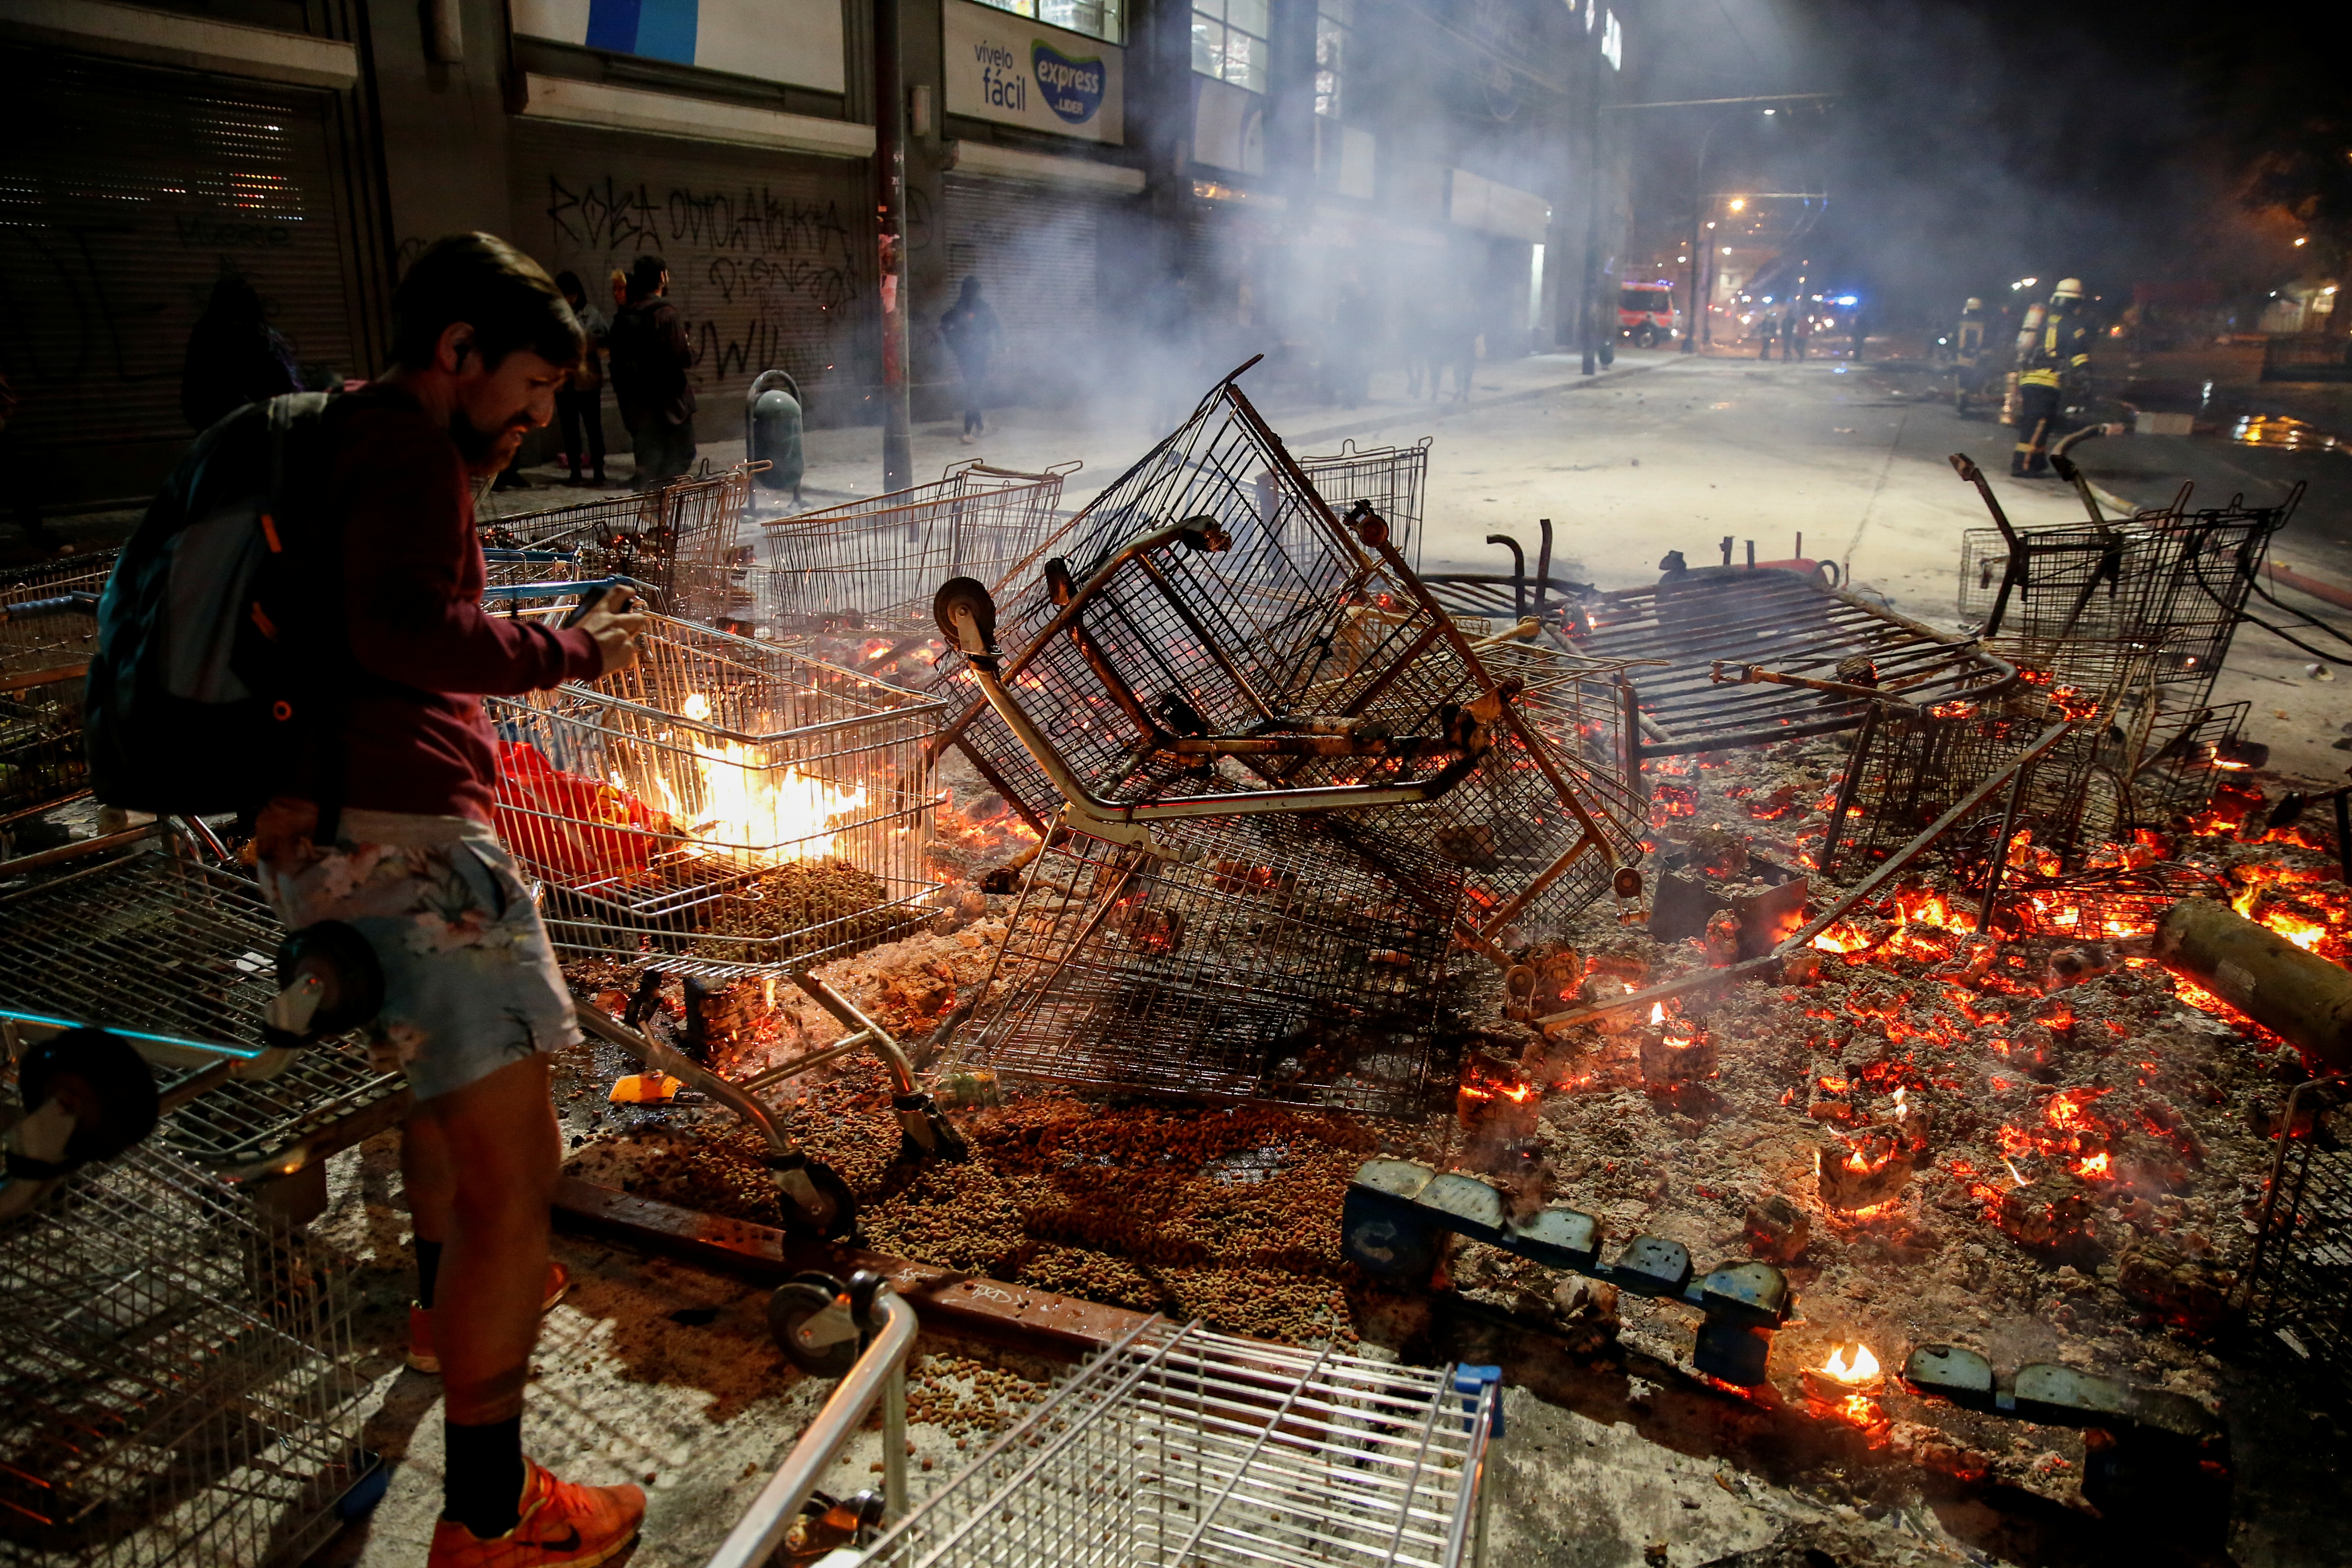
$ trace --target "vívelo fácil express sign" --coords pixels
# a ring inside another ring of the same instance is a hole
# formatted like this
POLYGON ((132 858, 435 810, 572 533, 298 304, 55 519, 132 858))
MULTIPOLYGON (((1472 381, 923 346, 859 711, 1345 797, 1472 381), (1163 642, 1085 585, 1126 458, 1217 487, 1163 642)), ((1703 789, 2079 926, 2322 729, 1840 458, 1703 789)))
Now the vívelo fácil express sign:
POLYGON ((945 106, 947 112, 1110 143, 1123 142, 1123 50, 1118 46, 964 0, 945 0, 943 24, 946 61, 945 106))

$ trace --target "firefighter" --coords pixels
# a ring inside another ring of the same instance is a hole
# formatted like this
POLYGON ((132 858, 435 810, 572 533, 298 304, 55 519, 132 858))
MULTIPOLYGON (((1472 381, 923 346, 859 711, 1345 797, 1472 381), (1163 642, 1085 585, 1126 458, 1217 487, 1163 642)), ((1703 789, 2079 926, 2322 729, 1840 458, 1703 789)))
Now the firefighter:
POLYGON ((2053 292, 2041 321, 2023 334, 2019 362, 2019 410, 2015 426, 2021 437, 2013 450, 2011 474, 2015 477, 2041 477, 2048 471, 2048 445, 2063 429, 2063 412, 2069 397, 2079 397, 2085 389, 2089 373, 2090 331, 2081 307, 2082 287, 2078 279, 2063 279, 2053 292))
POLYGON ((1984 365, 1988 321, 1982 299, 1969 297, 1951 338, 1950 348, 1955 365, 1955 403, 1957 414, 1965 418, 1970 414, 1972 401, 1981 394, 1986 375, 1984 365))

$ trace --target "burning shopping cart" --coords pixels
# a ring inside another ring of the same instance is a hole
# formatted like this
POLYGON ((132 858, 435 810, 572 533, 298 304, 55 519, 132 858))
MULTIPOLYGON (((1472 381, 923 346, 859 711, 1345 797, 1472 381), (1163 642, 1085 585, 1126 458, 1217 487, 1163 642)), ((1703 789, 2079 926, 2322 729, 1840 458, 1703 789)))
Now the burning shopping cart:
POLYGON ((749 562, 735 542, 757 464, 740 464, 721 472, 677 480, 650 490, 605 497, 572 506, 481 519, 478 528, 494 586, 611 576, 631 577, 647 585, 663 607, 689 619, 715 620, 738 616, 751 603, 744 579, 749 562))
POLYGON ((547 883, 547 925, 561 953, 646 959, 704 975, 775 974, 884 941, 911 927, 919 899, 936 889, 922 862, 934 807, 920 754, 944 705, 777 647, 659 616, 643 636, 638 663, 599 682, 486 702, 500 740, 495 826, 520 862, 547 883))
POLYGON ((967 462, 949 467, 940 481, 771 521, 764 525, 767 560, 758 572, 758 621, 772 630, 786 630, 833 621, 887 626, 926 621, 932 595, 943 581, 962 575, 992 584, 1029 559, 1055 527, 1064 480, 1080 466, 1073 461, 1036 474, 967 462))

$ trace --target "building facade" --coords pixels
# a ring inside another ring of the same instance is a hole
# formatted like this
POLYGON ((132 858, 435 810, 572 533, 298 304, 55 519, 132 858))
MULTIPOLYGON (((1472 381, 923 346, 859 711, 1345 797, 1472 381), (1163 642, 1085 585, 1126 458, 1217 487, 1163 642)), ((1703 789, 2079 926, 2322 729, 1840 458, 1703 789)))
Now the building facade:
MULTIPOLYGON (((404 261, 441 233, 488 227, 583 279, 593 300, 640 253, 661 255, 698 346, 705 439, 732 437, 742 391, 762 369, 790 370, 819 426, 879 416, 872 0, 0 0, 10 153, 0 234, 0 363, 18 406, 0 443, 0 480, 47 509, 132 501, 151 491, 192 437, 177 396, 187 337, 222 272, 247 277, 314 386, 381 368, 392 288, 404 261)), ((1472 350, 1492 359, 1572 343, 1586 288, 1612 301, 1625 184, 1602 112, 1625 42, 1618 18, 1573 0, 898 0, 908 114, 907 226, 917 417, 940 416, 955 374, 935 324, 966 276, 979 276, 1005 331, 991 396, 1050 406, 1167 380, 1199 387, 1255 353, 1282 378, 1472 350)))

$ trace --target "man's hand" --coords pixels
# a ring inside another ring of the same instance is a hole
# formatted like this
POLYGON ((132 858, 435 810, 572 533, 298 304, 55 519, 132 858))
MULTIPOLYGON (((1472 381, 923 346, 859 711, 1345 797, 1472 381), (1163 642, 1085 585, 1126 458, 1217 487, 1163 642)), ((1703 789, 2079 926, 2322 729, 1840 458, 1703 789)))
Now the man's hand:
POLYGON ((272 869, 286 872, 298 870, 306 864, 313 852, 312 837, 318 823, 317 805, 309 801, 282 796, 272 799, 257 816, 252 846, 256 858, 272 869))
POLYGON ((625 669, 635 661, 639 653, 638 638, 650 618, 643 613, 615 613, 607 606, 616 601, 624 605, 633 603, 624 593, 609 592, 573 624, 589 633, 603 655, 599 678, 625 669))

